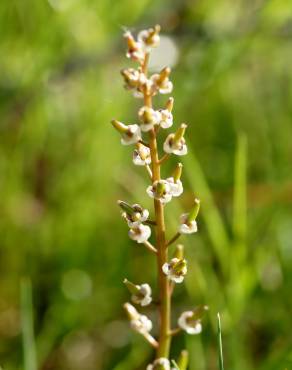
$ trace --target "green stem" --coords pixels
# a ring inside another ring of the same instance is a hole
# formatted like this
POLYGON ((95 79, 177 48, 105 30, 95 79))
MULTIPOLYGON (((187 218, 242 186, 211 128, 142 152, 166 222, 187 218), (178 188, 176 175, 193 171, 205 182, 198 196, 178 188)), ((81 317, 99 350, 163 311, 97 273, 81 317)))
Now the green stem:
MULTIPOLYGON (((170 349, 171 338, 170 331, 171 296, 170 288, 168 283, 167 276, 162 272, 162 267, 168 260, 168 254, 165 235, 165 231, 164 208, 160 200, 154 199, 154 203, 156 226, 156 239, 157 257, 158 283, 160 300, 159 311, 159 337, 157 351, 157 358, 163 357, 168 358, 170 349)), ((149 133, 149 144, 151 156, 152 174, 152 184, 161 179, 160 170, 160 164, 158 154, 156 135, 155 129, 152 129, 149 133)), ((145 106, 152 107, 152 96, 145 94, 144 97, 144 102, 145 106)), ((147 54, 142 68, 145 74, 147 74, 149 55, 147 54)))
MULTIPOLYGON (((154 199, 155 217, 157 225, 156 228, 157 261, 158 273, 158 280, 160 296, 160 305, 159 309, 160 319, 159 342, 157 353, 157 357, 164 357, 168 358, 169 354, 171 337, 169 334, 170 330, 170 312, 171 308, 170 301, 170 291, 167 276, 162 272, 162 265, 168 261, 168 255, 165 236, 164 208, 160 200, 154 199)), ((160 165, 158 161, 158 157, 156 136, 153 129, 150 133, 150 144, 152 164, 153 182, 161 179, 160 174, 160 165)))

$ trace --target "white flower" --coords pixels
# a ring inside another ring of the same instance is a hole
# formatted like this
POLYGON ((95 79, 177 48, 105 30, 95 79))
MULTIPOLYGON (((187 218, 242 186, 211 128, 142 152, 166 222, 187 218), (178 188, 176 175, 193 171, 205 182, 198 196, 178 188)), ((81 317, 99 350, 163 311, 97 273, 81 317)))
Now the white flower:
POLYGON ((136 165, 140 166, 149 165, 151 162, 151 154, 150 149, 146 146, 140 143, 138 143, 136 148, 133 153, 133 163, 136 165))
POLYGON ((163 358, 159 358, 154 361, 153 364, 150 364, 148 365, 146 370, 171 370, 170 365, 169 359, 161 357, 163 358))
POLYGON ((136 310, 134 306, 129 303, 124 303, 124 307, 129 317, 131 326, 135 331, 141 334, 145 334, 150 332, 152 328, 152 323, 150 319, 148 319, 148 317, 144 315, 142 315, 136 310))
POLYGON ((122 217, 126 220, 128 225, 130 228, 134 228, 138 226, 147 220, 149 216, 149 212, 147 209, 143 209, 139 204, 134 204, 131 206, 127 205, 129 208, 129 210, 124 208, 122 204, 122 203, 127 204, 124 202, 119 201, 119 204, 124 211, 123 213, 122 211, 122 217))
POLYGON ((184 311, 180 316, 178 320, 178 324, 180 328, 187 332, 187 333, 192 335, 201 333, 202 329, 201 320, 194 317, 195 316, 193 311, 184 311))
POLYGON ((170 184, 172 196, 174 197, 178 197, 179 196, 183 193, 183 186, 181 180, 177 179, 175 183, 173 176, 169 178, 167 178, 166 181, 170 184))
POLYGON ((128 128, 127 132, 126 132, 122 134, 121 143, 124 145, 130 145, 136 143, 141 140, 141 132, 140 127, 136 124, 132 124, 134 125, 129 125, 127 126, 128 128))
POLYGON ((180 283, 183 281, 185 276, 187 272, 187 263, 185 259, 173 258, 172 258, 170 262, 171 263, 165 263, 162 267, 162 271, 163 271, 165 275, 167 275, 170 280, 176 282, 176 283, 180 283))
POLYGON ((129 58, 136 61, 141 62, 143 61, 145 57, 145 53, 143 49, 143 45, 139 42, 135 41, 135 40, 130 31, 126 31, 124 34, 125 39, 127 40, 128 48, 126 55, 129 58))
POLYGON ((136 304, 140 304, 142 306, 146 306, 150 304, 152 300, 151 294, 153 293, 149 284, 142 284, 136 286, 139 291, 131 296, 132 301, 136 304))
POLYGON ((142 306, 146 306, 150 304, 152 300, 152 292, 151 288, 149 284, 145 284, 137 285, 126 279, 124 279, 124 283, 132 294, 131 299, 135 304, 139 304, 142 306))
POLYGON ((151 331, 152 327, 152 323, 150 319, 147 316, 143 315, 139 315, 139 316, 136 320, 132 320, 130 323, 132 328, 139 333, 143 334, 151 331))
POLYGON ((173 88, 173 84, 169 79, 168 77, 163 79, 162 81, 161 76, 160 74, 155 74, 150 77, 150 79, 160 94, 168 94, 172 92, 173 88))
POLYGON ((137 38, 139 43, 141 44, 143 49, 147 52, 148 52, 153 48, 157 47, 159 45, 160 39, 159 34, 160 30, 160 26, 158 25, 153 28, 151 28, 147 30, 143 30, 140 32, 139 33, 137 38))
POLYGON ((197 232, 198 228, 197 229, 197 224, 196 220, 189 221, 189 214, 187 213, 184 214, 182 214, 180 218, 179 233, 184 234, 189 234, 197 232))
POLYGON ((160 200, 163 204, 168 202, 170 201, 172 197, 171 188, 169 182, 165 180, 158 180, 160 181, 156 181, 146 189, 147 194, 151 197, 160 200))
POLYGON ((161 117, 160 123, 159 123, 162 128, 166 129, 172 126, 173 124, 173 117, 172 113, 168 110, 167 109, 163 109, 159 111, 161 112, 160 113, 161 117))
POLYGON ((161 120, 161 116, 160 112, 146 106, 144 106, 139 110, 138 114, 141 121, 142 122, 140 126, 141 130, 145 132, 150 131, 154 126, 155 125, 159 124, 160 120, 161 120))
POLYGON ((123 86, 127 89, 135 89, 145 82, 146 78, 145 74, 140 71, 141 70, 136 70, 132 68, 126 68, 121 70, 121 73, 124 79, 125 85, 123 86))
POLYGON ((172 153, 179 156, 186 155, 187 153, 187 147, 185 141, 185 140, 183 137, 177 142, 174 141, 175 134, 169 134, 166 139, 164 143, 163 148, 165 152, 170 154, 172 153))
POLYGON ((151 234, 151 229, 149 226, 141 224, 138 225, 130 229, 128 234, 130 238, 138 243, 142 243, 146 242, 149 238, 151 234))

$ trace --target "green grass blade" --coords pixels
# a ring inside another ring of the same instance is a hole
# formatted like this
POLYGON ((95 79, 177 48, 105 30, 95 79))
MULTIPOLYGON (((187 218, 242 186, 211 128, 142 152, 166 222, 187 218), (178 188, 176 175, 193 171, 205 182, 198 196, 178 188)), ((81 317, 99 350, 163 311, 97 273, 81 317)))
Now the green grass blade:
POLYGON ((33 327, 33 313, 32 294, 31 281, 27 278, 23 278, 21 281, 21 312, 22 334, 22 338, 24 357, 24 370, 37 370, 37 364, 35 343, 33 327))
POLYGON ((219 362, 219 368, 220 370, 224 370, 223 357, 222 339, 221 330, 221 324, 220 315, 218 312, 217 316, 218 330, 218 346, 219 354, 218 358, 219 362))
POLYGON ((187 351, 186 350, 182 350, 184 351, 181 351, 178 361, 178 369, 181 370, 186 370, 188 366, 188 362, 189 356, 187 351))
POLYGON ((246 191, 247 177, 246 173, 247 163, 247 142, 245 134, 240 134, 238 138, 238 143, 235 158, 235 164, 234 173, 235 181, 234 185, 233 212, 233 233, 235 240, 244 241, 246 235, 247 221, 247 208, 246 191))
POLYGON ((226 271, 228 268, 228 250, 229 240, 223 220, 216 206, 206 179, 199 163, 194 153, 189 151, 188 155, 183 158, 184 165, 184 173, 190 183, 195 190, 202 202, 201 204, 202 208, 202 216, 204 217, 209 235, 212 242, 215 253, 222 267, 222 271, 226 271))
POLYGON ((177 362, 176 364, 175 360, 171 360, 172 364, 176 370, 180 370, 180 367, 179 369, 177 362))

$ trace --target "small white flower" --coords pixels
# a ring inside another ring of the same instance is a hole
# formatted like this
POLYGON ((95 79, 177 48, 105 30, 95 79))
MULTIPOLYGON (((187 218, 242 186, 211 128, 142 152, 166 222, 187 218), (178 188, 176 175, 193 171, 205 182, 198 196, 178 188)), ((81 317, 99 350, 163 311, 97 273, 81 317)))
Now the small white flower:
POLYGON ((153 293, 149 284, 142 284, 136 286, 139 291, 131 296, 132 301, 136 304, 140 304, 142 306, 146 306, 150 304, 152 300, 151 294, 153 293))
POLYGON ((130 238, 138 243, 143 243, 147 241, 151 235, 151 229, 149 226, 141 224, 138 225, 130 229, 128 234, 130 238))
POLYGON ((131 326, 135 331, 141 334, 149 333, 151 331, 152 327, 152 323, 150 319, 148 319, 148 317, 144 315, 142 315, 136 310, 134 306, 129 303, 124 303, 124 307, 129 317, 131 326))
POLYGON ((148 365, 146 370, 171 370, 169 359, 161 357, 163 358, 159 358, 154 361, 153 364, 150 364, 148 365))
POLYGON ((127 40, 128 48, 126 55, 128 59, 129 58, 136 61, 141 62, 143 61, 145 57, 145 53, 143 49, 143 45, 139 42, 135 41, 135 40, 130 31, 126 31, 124 34, 125 39, 127 40))
POLYGON ((122 134, 121 143, 124 145, 130 145, 136 143, 141 140, 141 131, 139 125, 135 124, 132 125, 128 125, 128 131, 122 134))
POLYGON ((187 332, 189 334, 193 335, 198 334, 202 332, 202 328, 201 321, 198 319, 194 318, 194 312, 192 311, 184 311, 180 316, 178 320, 178 324, 180 328, 187 332))
POLYGON ((142 166, 149 165, 151 162, 151 153, 149 148, 144 145, 140 143, 138 143, 136 148, 133 153, 133 162, 135 165, 142 166))
POLYGON ((173 177, 169 177, 171 178, 167 178, 166 181, 170 184, 172 196, 175 197, 176 197, 180 196, 183 192, 183 186, 181 180, 179 180, 179 179, 175 182, 173 177))
POLYGON ((151 28, 147 30, 143 30, 140 32, 139 33, 137 38, 139 43, 141 44, 143 49, 147 52, 148 52, 153 48, 157 47, 159 45, 160 39, 159 35, 160 29, 160 25, 159 27, 158 25, 153 28, 151 28))
POLYGON ((138 87, 140 83, 141 74, 139 71, 132 68, 126 68, 121 70, 121 73, 124 79, 125 85, 123 86, 127 89, 134 89, 138 87))
POLYGON ((126 220, 129 227, 133 228, 137 227, 148 219, 149 215, 149 211, 147 209, 143 209, 139 204, 133 204, 131 207, 131 214, 130 211, 126 211, 122 212, 122 217, 126 220))
POLYGON ((152 198, 158 199, 163 204, 168 202, 171 200, 172 196, 171 188, 169 182, 165 180, 158 180, 160 181, 156 181, 146 189, 147 194, 152 198))
POLYGON ((160 113, 161 117, 160 123, 159 123, 162 128, 166 129, 172 126, 173 124, 173 117, 172 113, 168 110, 167 109, 163 109, 159 111, 161 112, 160 113))
POLYGON ((172 92, 173 88, 173 84, 169 79, 168 77, 167 77, 162 80, 160 74, 155 74, 150 77, 150 79, 160 94, 168 94, 172 92))
POLYGON ((142 122, 140 126, 141 130, 145 132, 150 131, 154 126, 155 125, 159 124, 160 120, 161 120, 161 116, 160 112, 146 106, 145 106, 141 108, 140 109, 138 113, 138 114, 141 121, 142 122))
POLYGON ((197 232, 198 228, 197 229, 197 224, 196 220, 189 221, 189 214, 187 213, 183 214, 180 217, 179 233, 184 234, 189 234, 197 232))
POLYGON ((162 267, 162 271, 163 271, 165 275, 167 275, 170 280, 176 282, 176 283, 180 283, 183 281, 185 276, 187 272, 187 263, 185 259, 172 258, 170 262, 169 263, 165 263, 162 267))
POLYGON ((166 139, 164 143, 163 148, 165 152, 170 154, 172 153, 179 156, 186 155, 187 153, 187 147, 185 141, 185 140, 183 137, 177 142, 174 141, 175 134, 169 134, 166 139))
POLYGON ((132 329, 141 334, 147 333, 151 331, 152 327, 152 323, 150 319, 147 316, 138 314, 140 315, 139 316, 136 320, 131 320, 130 324, 131 324, 132 329))

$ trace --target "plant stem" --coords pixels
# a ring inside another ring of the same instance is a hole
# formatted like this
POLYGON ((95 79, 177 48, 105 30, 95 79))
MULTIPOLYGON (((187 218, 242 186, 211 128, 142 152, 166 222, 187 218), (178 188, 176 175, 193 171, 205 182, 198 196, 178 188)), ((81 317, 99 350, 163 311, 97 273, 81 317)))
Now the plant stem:
MULTIPOLYGON (((159 336, 157 352, 157 358, 163 357, 168 358, 169 354, 171 338, 170 331, 171 296, 167 276, 162 272, 162 267, 168 260, 168 254, 165 235, 165 231, 164 208, 162 203, 158 199, 154 199, 154 203, 156 226, 156 239, 157 257, 158 283, 160 300, 159 309, 159 320, 160 324, 159 331, 159 336)), ((160 164, 158 154, 156 135, 155 128, 149 131, 149 144, 151 157, 152 173, 152 184, 161 179, 160 170, 160 164)), ((152 107, 152 96, 145 93, 144 96, 144 102, 145 106, 152 107)), ((142 68, 144 73, 147 74, 147 70, 149 58, 149 54, 147 54, 142 68)))

